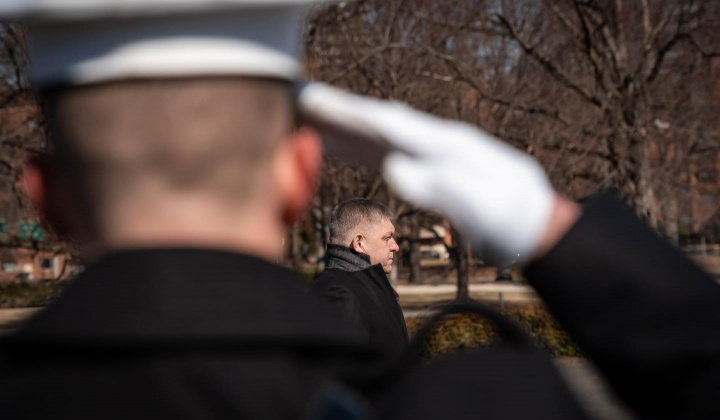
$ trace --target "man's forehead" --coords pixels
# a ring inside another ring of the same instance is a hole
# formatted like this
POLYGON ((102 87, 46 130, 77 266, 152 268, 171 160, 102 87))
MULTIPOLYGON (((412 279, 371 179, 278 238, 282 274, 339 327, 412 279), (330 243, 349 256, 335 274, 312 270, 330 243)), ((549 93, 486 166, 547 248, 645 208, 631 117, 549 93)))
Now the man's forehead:
POLYGON ((385 216, 375 217, 368 219, 363 219, 356 225, 356 229, 362 231, 378 230, 387 231, 394 231, 395 229, 394 225, 390 219, 385 216))
POLYGON ((389 231, 394 232, 395 228, 393 222, 388 218, 384 216, 383 216, 378 226, 385 231, 389 231))

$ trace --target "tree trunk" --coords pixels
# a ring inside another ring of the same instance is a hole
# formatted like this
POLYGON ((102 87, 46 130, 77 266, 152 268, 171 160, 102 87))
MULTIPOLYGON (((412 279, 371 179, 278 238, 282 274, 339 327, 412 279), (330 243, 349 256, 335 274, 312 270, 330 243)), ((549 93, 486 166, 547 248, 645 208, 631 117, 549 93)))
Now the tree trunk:
POLYGON ((320 193, 317 192, 313 200, 312 212, 312 216, 314 231, 314 260, 318 266, 318 270, 322 270, 324 267, 324 258, 326 246, 324 213, 320 193))
POLYGON ((642 215, 648 225, 657 231, 658 225, 658 216, 656 206, 654 190, 651 183, 650 162, 647 153, 643 153, 643 160, 640 165, 637 187, 638 200, 637 209, 642 215))
POLYGON ((627 169, 628 175, 627 179, 620 179, 620 182, 626 183, 626 187, 636 212, 641 219, 649 226, 653 229, 657 230, 658 226, 658 213, 652 181, 652 172, 650 154, 649 150, 650 144, 649 140, 636 134, 627 134, 630 146, 630 156, 624 163, 627 169))
POLYGON ((453 236, 455 239, 456 252, 457 282, 457 293, 456 300, 461 302, 469 300, 469 259, 470 255, 469 248, 469 244, 457 231, 453 231, 453 236))
POLYGON ((410 246, 409 256, 410 272, 409 282, 415 284, 422 283, 423 279, 423 275, 420 262, 421 258, 420 245, 420 227, 416 224, 414 224, 411 229, 410 246))
POLYGON ((678 216, 678 206, 677 199, 673 197, 669 197, 666 201, 664 216, 664 229, 667 236, 671 242, 677 246, 679 243, 678 216))

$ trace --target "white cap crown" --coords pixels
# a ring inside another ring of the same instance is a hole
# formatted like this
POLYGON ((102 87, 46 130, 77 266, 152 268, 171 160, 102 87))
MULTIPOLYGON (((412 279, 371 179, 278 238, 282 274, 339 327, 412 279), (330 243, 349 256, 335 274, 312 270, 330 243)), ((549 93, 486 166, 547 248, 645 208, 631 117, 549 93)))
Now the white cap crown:
POLYGON ((302 74, 299 60, 304 12, 313 4, 325 2, 313 0, 24 0, 7 0, 0 4, 0 19, 27 21, 30 53, 32 63, 31 80, 39 87, 57 85, 79 85, 124 79, 211 76, 253 76, 295 80, 302 74))

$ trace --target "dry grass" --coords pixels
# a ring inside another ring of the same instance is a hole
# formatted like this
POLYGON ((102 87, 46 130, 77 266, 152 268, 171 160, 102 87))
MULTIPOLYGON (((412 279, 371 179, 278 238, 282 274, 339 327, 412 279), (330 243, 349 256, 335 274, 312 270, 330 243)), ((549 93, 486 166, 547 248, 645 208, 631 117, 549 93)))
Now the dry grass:
MULTIPOLYGON (((480 348, 490 346, 498 340, 498 334, 492 322, 476 315, 462 315, 448 317, 438 324, 425 344, 425 357, 434 358, 460 350, 472 348, 480 348)), ((573 357, 584 356, 579 348, 561 328, 557 322, 543 307, 535 305, 525 305, 498 309, 503 315, 514 321, 530 335, 539 346, 545 349, 555 357, 573 357)), ((428 317, 420 316, 407 319, 408 329, 411 336, 421 329, 428 321, 428 317)))
POLYGON ((58 297, 68 282, 47 281, 32 284, 18 283, 13 283, 0 286, 0 308, 15 308, 38 307, 45 306, 58 297))

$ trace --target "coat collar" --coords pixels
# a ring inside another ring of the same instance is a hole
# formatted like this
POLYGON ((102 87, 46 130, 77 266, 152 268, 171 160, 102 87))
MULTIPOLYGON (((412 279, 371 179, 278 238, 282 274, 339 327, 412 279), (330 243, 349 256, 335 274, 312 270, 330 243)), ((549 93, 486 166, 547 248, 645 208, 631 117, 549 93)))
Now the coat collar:
POLYGON ((363 253, 359 253, 352 249, 341 245, 328 244, 326 255, 326 268, 336 268, 345 271, 361 271, 371 267, 371 260, 369 255, 363 253))
POLYGON ((312 295, 307 294, 303 282, 290 271, 253 257, 220 251, 183 249, 166 249, 123 252, 109 256, 87 269, 65 292, 59 299, 9 339, 16 342, 52 342, 70 345, 112 345, 158 343, 218 343, 222 344, 281 343, 285 348, 289 345, 323 347, 362 347, 362 340, 329 309, 312 295))

